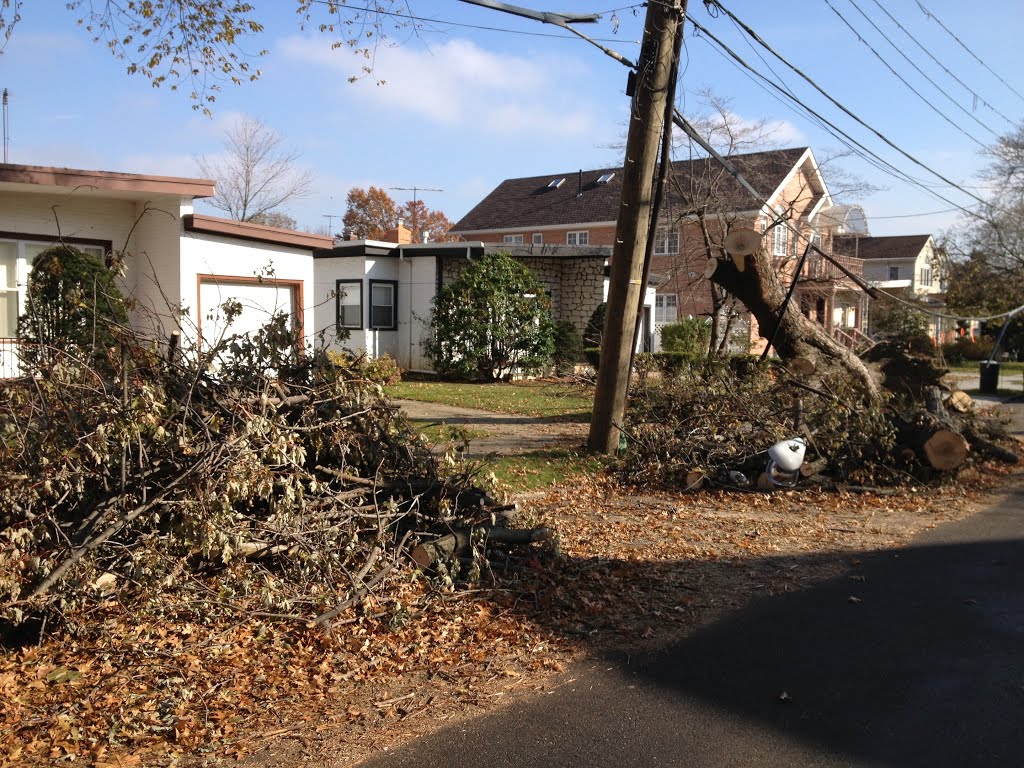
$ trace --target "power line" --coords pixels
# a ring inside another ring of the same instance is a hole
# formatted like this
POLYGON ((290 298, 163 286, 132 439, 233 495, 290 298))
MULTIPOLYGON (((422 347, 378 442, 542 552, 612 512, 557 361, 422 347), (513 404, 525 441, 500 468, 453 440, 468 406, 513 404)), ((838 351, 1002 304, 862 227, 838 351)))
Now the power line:
MULTIPOLYGON (((999 134, 965 108, 959 102, 937 83, 912 60, 906 54, 864 11, 857 3, 856 0, 847 0, 851 4, 878 33, 891 46, 895 49, 900 56, 935 88, 947 98, 952 103, 966 115, 973 120, 980 126, 997 138, 999 134)), ((867 45, 867 43, 858 34, 858 38, 867 45)), ((958 128, 960 127, 947 118, 946 119, 958 128)), ((838 14, 835 8, 829 4, 833 11, 838 14)), ((928 104, 938 111, 931 103, 926 100, 928 104)), ((874 49, 869 46, 868 47, 878 56, 874 49)), ((901 76, 900 81, 906 83, 901 76)), ((976 140, 980 145, 983 142, 976 140)), ((890 65, 883 61, 887 67, 890 65)), ((972 138, 974 137, 964 132, 967 135, 972 138)), ((889 71, 893 71, 891 67, 889 71)))
POLYGON ((917 5, 925 16, 934 21, 970 55, 1005 86, 1019 98, 1024 102, 1024 96, 1003 79, 1000 75, 993 70, 983 61, 953 32, 919 0, 916 0, 917 5))
MULTIPOLYGON (((956 207, 969 215, 975 215, 973 211, 961 206, 890 163, 802 101, 789 96, 782 88, 755 69, 706 28, 691 18, 691 24, 714 42, 733 59, 769 86, 781 92, 829 128, 834 137, 840 135, 872 157, 879 165, 875 167, 888 168, 886 172, 911 184, 925 191, 943 202, 956 207)), ((958 186, 951 182, 940 176, 945 181, 953 186, 958 186)), ((967 192, 969 196, 981 199, 967 192)))
MULTIPOLYGON (((549 38, 564 40, 573 39, 565 34, 537 32, 451 21, 442 19, 425 17, 368 7, 345 4, 340 6, 330 0, 309 0, 317 5, 334 6, 342 10, 358 11, 412 21, 485 31, 534 37, 549 38)), ((639 41, 621 39, 593 38, 601 42, 639 44, 639 41)), ((625 10, 644 5, 638 4, 624 7, 618 10, 625 10)))
MULTIPOLYGON (((869 124, 832 96, 801 70, 779 54, 751 28, 740 20, 730 11, 723 6, 719 0, 709 0, 722 10, 739 24, 747 34, 753 38, 760 45, 803 79, 835 106, 863 127, 868 130, 890 147, 915 164, 928 172, 951 187, 960 191, 969 197, 984 205, 986 201, 932 168, 899 146, 880 131, 869 124)), ((951 204, 956 204, 951 201, 947 200, 951 204)))
POLYGON ((893 23, 923 52, 948 75, 964 88, 967 92, 971 94, 975 102, 982 104, 1000 117, 1010 125, 1015 125, 1015 122, 983 98, 948 68, 934 55, 928 47, 924 45, 894 17, 884 5, 878 0, 872 0, 893 23))

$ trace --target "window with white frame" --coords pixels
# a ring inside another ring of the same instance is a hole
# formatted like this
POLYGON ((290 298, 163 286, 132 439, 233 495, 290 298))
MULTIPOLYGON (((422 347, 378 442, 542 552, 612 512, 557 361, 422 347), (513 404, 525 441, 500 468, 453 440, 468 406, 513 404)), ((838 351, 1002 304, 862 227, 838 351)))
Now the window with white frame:
POLYGON ((655 299, 655 322, 660 324, 675 323, 678 318, 678 313, 677 294, 656 294, 655 299))
POLYGON ((363 284, 361 280, 349 279, 338 279, 336 283, 336 323, 338 331, 362 329, 362 300, 363 284))
POLYGON ((782 217, 783 209, 780 207, 776 209, 776 222, 772 229, 772 256, 782 258, 786 257, 787 253, 788 239, 789 231, 785 221, 782 217))
POLYGON ((18 264, 18 254, 17 243, 11 242, 0 242, 0 338, 12 339, 17 337, 17 321, 19 313, 19 298, 17 268, 18 264))
POLYGON ((513 234, 511 235, 503 235, 503 243, 511 245, 522 245, 524 242, 524 234, 513 234))
POLYGON ((678 226, 670 225, 672 226, 657 227, 654 248, 655 255, 670 255, 679 253, 679 230, 678 226))
MULTIPOLYGON (((24 311, 24 288, 34 259, 41 253, 58 244, 51 241, 38 241, 27 238, 23 240, 9 239, 0 240, 0 338, 11 339, 17 338, 17 319, 24 311)), ((102 263, 108 249, 104 246, 91 243, 76 243, 72 241, 66 241, 68 245, 80 251, 102 263)))
POLYGON ((924 267, 921 270, 920 281, 921 287, 932 287, 933 282, 932 269, 929 267, 924 267))
POLYGON ((895 280, 899 280, 899 266, 888 266, 888 279, 891 281, 895 280))
POLYGON ((369 280, 370 302, 370 317, 369 328, 375 330, 397 330, 397 281, 369 280))
POLYGON ((573 232, 567 232, 566 237, 566 245, 589 245, 589 231, 575 231, 573 232))
POLYGON ((544 241, 543 234, 541 233, 532 233, 532 243, 535 245, 542 245, 544 241))

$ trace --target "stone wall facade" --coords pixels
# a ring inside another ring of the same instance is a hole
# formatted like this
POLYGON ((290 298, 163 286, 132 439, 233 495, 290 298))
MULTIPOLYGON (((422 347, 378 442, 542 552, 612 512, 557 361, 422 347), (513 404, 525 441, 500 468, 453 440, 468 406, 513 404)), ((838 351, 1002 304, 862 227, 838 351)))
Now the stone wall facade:
MULTIPOLYGON (((603 300, 604 276, 604 258, 590 256, 570 257, 540 256, 516 256, 539 280, 551 297, 553 317, 557 320, 569 320, 583 334, 593 312, 603 300)), ((442 286, 451 283, 470 262, 464 259, 445 259, 442 264, 441 274, 442 286)))

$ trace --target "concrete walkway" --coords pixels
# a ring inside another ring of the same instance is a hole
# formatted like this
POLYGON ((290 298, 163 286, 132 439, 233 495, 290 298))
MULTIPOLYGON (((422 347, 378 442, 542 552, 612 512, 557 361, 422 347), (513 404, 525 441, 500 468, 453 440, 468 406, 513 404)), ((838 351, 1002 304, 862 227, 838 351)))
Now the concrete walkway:
POLYGON ((419 421, 465 427, 482 434, 472 438, 465 458, 480 458, 490 454, 505 456, 559 448, 580 448, 585 443, 589 424, 585 421, 565 421, 553 420, 548 417, 533 417, 504 414, 476 409, 410 400, 396 399, 394 403, 399 406, 408 418, 419 421))
POLYGON ((805 591, 765 599, 658 653, 611 657, 569 670, 564 686, 547 696, 530 698, 478 719, 453 726, 364 764, 368 768, 410 766, 579 766, 617 768, 625 766, 759 767, 918 766, 1020 766, 1024 758, 1024 495, 1022 485, 999 503, 972 518, 931 530, 906 549, 861 554, 851 578, 843 577, 805 591))

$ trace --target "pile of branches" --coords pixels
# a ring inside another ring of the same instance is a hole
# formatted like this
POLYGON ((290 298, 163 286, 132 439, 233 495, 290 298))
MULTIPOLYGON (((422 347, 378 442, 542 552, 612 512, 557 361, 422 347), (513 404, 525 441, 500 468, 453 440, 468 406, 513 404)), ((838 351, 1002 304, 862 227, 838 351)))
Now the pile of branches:
POLYGON ((480 518, 483 494, 466 474, 446 474, 439 462, 386 398, 380 385, 366 377, 364 362, 299 351, 283 320, 252 337, 237 338, 188 360, 172 344, 162 352, 125 338, 99 355, 69 348, 47 350, 48 364, 30 377, 0 385, 0 610, 6 622, 81 622, 105 599, 128 603, 144 594, 179 592, 206 614, 237 611, 326 624, 361 599, 392 572, 420 537, 442 536, 452 524, 480 518))
MULTIPOLYGON (((644 486, 694 489, 710 485, 731 488, 772 487, 765 475, 768 449, 780 442, 800 438, 807 445, 801 476, 826 485, 835 483, 871 487, 927 482, 948 477, 948 473, 981 458, 1017 462, 1016 452, 1007 449, 1006 434, 995 422, 973 413, 951 414, 945 407, 937 417, 922 399, 890 395, 879 401, 864 397, 846 378, 816 375, 810 370, 793 371, 778 365, 763 364, 736 371, 722 365, 706 366, 638 388, 631 394, 630 418, 625 427, 628 448, 619 466, 625 481, 644 486)), ((930 387, 931 396, 946 399, 930 387)))

